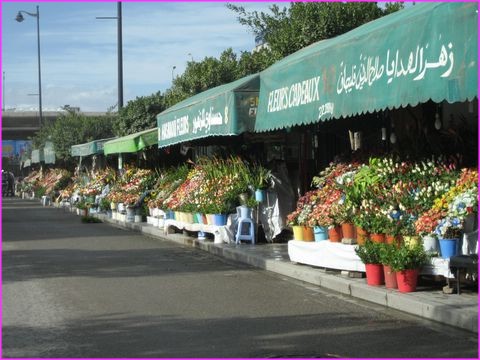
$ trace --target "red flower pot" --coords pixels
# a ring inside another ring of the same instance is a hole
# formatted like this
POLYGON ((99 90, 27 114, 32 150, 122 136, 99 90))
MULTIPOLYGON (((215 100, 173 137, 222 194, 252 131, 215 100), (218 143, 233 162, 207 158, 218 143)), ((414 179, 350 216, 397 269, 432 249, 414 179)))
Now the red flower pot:
POLYGON ((419 271, 419 269, 408 269, 396 273, 396 277, 397 281, 398 289, 401 292, 412 292, 416 291, 417 282, 419 271))
POLYGON ((383 267, 385 283, 386 288, 392 289, 396 289, 398 288, 396 276, 396 272, 392 271, 390 267, 391 266, 383 265, 383 267))
POLYGON ((331 242, 340 242, 342 238, 342 231, 340 226, 338 226, 328 230, 329 240, 331 242))
POLYGON ((365 264, 366 272, 367 284, 372 286, 376 286, 383 285, 384 283, 384 278, 383 265, 381 264, 365 264))
POLYGON ((362 245, 364 245, 366 240, 367 239, 369 235, 367 231, 362 228, 357 226, 356 228, 356 232, 357 244, 362 245))
POLYGON ((351 223, 343 223, 342 225, 341 223, 342 234, 344 239, 355 239, 355 228, 353 224, 351 223))
POLYGON ((370 234, 370 240, 371 238, 372 242, 379 243, 384 243, 385 241, 385 234, 370 234))

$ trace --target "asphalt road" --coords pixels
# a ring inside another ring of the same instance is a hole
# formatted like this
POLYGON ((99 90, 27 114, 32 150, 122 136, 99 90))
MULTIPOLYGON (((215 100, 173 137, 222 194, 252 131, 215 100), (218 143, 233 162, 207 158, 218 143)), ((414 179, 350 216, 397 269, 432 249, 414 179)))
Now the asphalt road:
POLYGON ((38 202, 3 198, 2 283, 2 354, 4 358, 19 357, 230 357, 435 357, 477 357, 478 348, 476 335, 347 297, 332 293, 241 264, 235 263, 198 250, 151 238, 103 224, 82 224, 77 216, 59 209, 41 207, 38 202))

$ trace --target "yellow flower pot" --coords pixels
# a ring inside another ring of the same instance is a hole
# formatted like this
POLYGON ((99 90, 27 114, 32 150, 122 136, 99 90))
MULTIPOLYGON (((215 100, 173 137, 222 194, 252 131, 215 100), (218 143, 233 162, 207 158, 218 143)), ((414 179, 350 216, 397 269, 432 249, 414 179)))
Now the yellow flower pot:
POLYGON ((294 240, 298 240, 303 241, 303 226, 292 226, 292 228, 294 236, 294 240))

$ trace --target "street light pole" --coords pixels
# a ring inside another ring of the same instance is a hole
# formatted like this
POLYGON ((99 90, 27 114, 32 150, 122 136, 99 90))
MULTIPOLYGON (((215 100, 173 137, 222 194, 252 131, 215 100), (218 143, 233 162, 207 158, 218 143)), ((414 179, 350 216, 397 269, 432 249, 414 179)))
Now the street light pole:
POLYGON ((2 86, 2 111, 5 111, 5 71, 3 71, 2 86))
POLYGON ((172 69, 172 83, 174 79, 174 71, 176 68, 176 66, 173 66, 172 69))
POLYGON ((38 93, 39 99, 39 126, 41 127, 43 122, 42 101, 42 97, 41 76, 41 72, 40 49, 40 42, 39 11, 39 7, 37 4, 36 9, 36 13, 31 13, 23 10, 19 11, 16 17, 16 22, 22 22, 24 19, 22 12, 37 19, 37 39, 38 61, 38 83, 39 89, 38 93))
POLYGON ((123 64, 122 41, 122 6, 120 0, 117 4, 117 43, 118 65, 118 110, 123 109, 123 64))
POLYGON ((117 104, 118 112, 123 106, 123 54, 122 50, 123 46, 122 45, 122 5, 120 1, 117 4, 117 17, 96 17, 96 19, 117 19, 117 51, 118 73, 118 100, 117 104))

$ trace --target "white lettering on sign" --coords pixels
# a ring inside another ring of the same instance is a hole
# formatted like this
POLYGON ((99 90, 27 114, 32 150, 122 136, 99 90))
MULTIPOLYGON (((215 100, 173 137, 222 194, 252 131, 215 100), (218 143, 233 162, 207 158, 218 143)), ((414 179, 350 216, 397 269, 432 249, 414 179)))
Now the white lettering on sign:
POLYGON ((319 100, 319 87, 320 75, 294 84, 289 87, 283 87, 269 92, 268 99, 268 105, 267 112, 276 112, 311 103, 319 100))
POLYGON ((333 115, 334 107, 334 103, 330 102, 327 102, 319 107, 319 111, 318 120, 319 120, 324 116, 329 114, 333 115))
POLYGON ((172 120, 161 125, 161 130, 160 139, 165 140, 184 135, 189 133, 189 116, 185 115, 177 119, 172 120))
POLYGON ((444 71, 439 76, 444 78, 450 76, 453 70, 454 62, 453 44, 443 45, 441 47, 439 55, 432 60, 428 60, 426 54, 430 45, 428 43, 424 46, 418 46, 405 57, 400 54, 399 50, 393 51, 387 50, 384 64, 379 56, 373 57, 360 55, 359 63, 349 67, 341 61, 340 66, 340 71, 337 83, 337 94, 345 93, 349 93, 354 90, 361 90, 366 86, 370 86, 385 75, 388 77, 387 84, 391 84, 396 78, 412 76, 414 81, 418 81, 424 79, 427 70, 440 68, 444 71))
MULTIPOLYGON (((221 112, 215 112, 212 106, 208 111, 204 108, 198 111, 198 116, 194 117, 192 122, 193 126, 192 133, 195 134, 200 131, 205 131, 207 134, 210 130, 211 126, 218 125, 223 125, 223 118, 221 112)), ((228 108, 226 108, 225 114, 228 116, 228 108)))

